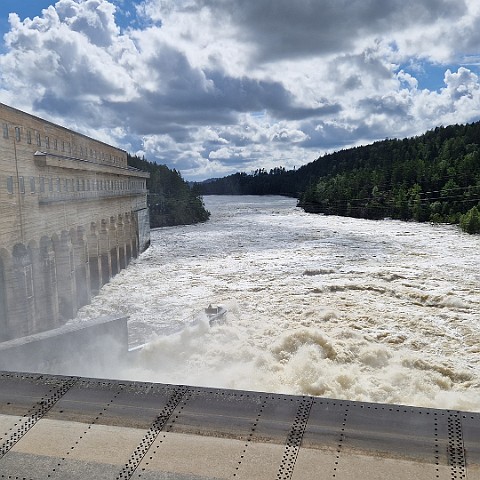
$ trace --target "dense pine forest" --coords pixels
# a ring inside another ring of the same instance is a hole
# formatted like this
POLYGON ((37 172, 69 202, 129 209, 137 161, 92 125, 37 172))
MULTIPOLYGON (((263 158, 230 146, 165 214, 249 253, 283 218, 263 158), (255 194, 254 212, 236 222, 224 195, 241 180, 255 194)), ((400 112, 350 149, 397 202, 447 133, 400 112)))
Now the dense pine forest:
POLYGON ((137 156, 128 155, 128 165, 150 173, 150 177, 147 181, 147 187, 149 191, 148 198, 148 205, 150 212, 150 226, 153 228, 167 226, 192 224, 208 220, 210 214, 205 208, 197 186, 190 187, 176 170, 171 170, 166 166, 150 162, 137 156))
POLYGON ((389 218, 459 224, 467 233, 480 233, 480 121, 472 124, 438 127, 418 137, 403 139, 388 139, 365 146, 347 149, 323 156, 297 170, 289 171, 279 168, 270 171, 258 170, 250 174, 240 173, 200 184, 201 194, 281 194, 299 197, 299 205, 309 212, 375 219, 389 218))

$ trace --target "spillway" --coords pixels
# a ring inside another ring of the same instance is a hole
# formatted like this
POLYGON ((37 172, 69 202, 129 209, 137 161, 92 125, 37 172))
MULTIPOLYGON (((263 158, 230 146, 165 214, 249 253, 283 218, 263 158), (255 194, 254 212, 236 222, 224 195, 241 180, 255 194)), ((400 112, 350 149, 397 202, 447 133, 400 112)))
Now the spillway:
POLYGON ((0 376, 0 479, 46 479, 148 479, 186 480, 235 479, 275 480, 362 479, 444 479, 480 480, 480 413, 347 401, 308 396, 295 396, 247 391, 204 388, 191 386, 110 380, 28 373, 2 372, 0 376))

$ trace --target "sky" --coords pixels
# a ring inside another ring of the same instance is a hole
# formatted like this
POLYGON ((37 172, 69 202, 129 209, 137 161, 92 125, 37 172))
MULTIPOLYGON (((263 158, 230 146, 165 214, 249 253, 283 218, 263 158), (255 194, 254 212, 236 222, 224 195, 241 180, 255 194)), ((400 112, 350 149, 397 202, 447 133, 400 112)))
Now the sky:
POLYGON ((186 180, 201 180, 274 167, 296 168, 330 152, 389 138, 402 138, 421 134, 437 126, 480 121, 480 1, 472 0, 147 0, 0 0, 0 101, 167 166, 180 172, 186 180))

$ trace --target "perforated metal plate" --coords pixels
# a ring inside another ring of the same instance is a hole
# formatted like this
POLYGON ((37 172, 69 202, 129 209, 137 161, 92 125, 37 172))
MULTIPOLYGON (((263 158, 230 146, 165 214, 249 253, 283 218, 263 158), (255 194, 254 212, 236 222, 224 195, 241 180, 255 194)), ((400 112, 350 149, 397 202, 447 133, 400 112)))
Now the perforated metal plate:
POLYGON ((300 403, 297 412, 286 441, 285 452, 282 459, 277 476, 277 480, 283 480, 290 479, 293 473, 295 465, 309 417, 313 403, 313 399, 305 396, 300 403))
POLYGON ((71 377, 50 377, 46 378, 41 376, 21 376, 14 374, 6 374, 2 377, 6 382, 2 382, 0 406, 6 411, 14 415, 17 413, 17 409, 24 410, 25 406, 24 400, 29 397, 36 401, 31 403, 29 408, 25 410, 22 416, 5 432, 0 435, 0 459, 4 456, 55 404, 77 381, 77 378, 71 377), (20 383, 23 388, 17 389, 20 383))

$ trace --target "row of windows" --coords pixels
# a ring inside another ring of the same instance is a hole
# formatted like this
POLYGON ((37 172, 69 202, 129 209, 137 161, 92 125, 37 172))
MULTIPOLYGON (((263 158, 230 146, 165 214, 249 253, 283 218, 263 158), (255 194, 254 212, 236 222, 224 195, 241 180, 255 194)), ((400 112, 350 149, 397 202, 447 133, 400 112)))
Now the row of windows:
MULTIPOLYGON (((85 146, 78 146, 67 141, 60 141, 56 138, 44 137, 37 131, 32 132, 31 130, 27 129, 24 136, 22 134, 22 128, 18 126, 14 126, 14 136, 17 143, 24 141, 29 145, 36 144, 39 148, 43 147, 70 154, 79 155, 79 158, 99 160, 106 163, 126 167, 125 160, 121 157, 107 153, 85 146)), ((11 128, 8 123, 3 123, 3 139, 10 139, 10 130, 11 128)))
MULTIPOLYGON (((37 193, 37 188, 39 193, 56 192, 74 192, 97 191, 132 191, 145 190, 146 186, 145 180, 117 180, 73 178, 47 177, 28 177, 18 176, 18 186, 19 192, 25 194, 28 188, 30 194, 37 193)), ((7 177, 6 185, 8 194, 14 194, 14 176, 7 177)))

